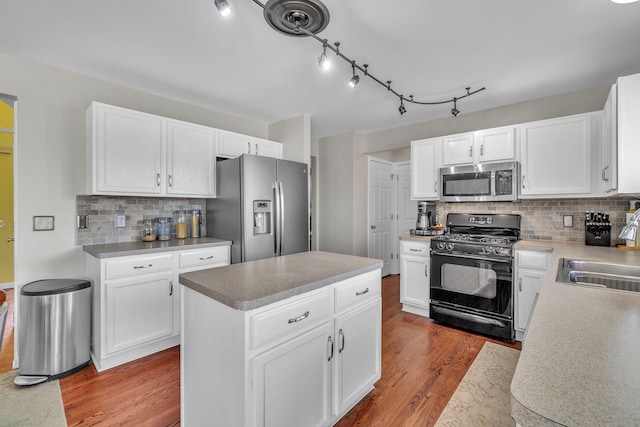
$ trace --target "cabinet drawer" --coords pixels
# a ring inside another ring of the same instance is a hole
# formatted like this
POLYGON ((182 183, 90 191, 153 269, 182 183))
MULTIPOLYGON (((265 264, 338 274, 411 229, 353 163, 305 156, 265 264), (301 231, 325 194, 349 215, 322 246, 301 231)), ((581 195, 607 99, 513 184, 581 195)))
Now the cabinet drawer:
POLYGON ((264 344, 300 330, 312 324, 330 319, 330 308, 329 291, 326 289, 319 293, 306 297, 273 309, 251 316, 250 321, 250 343, 251 349, 257 348, 264 344))
POLYGON ((402 248, 401 250, 403 255, 409 255, 429 257, 430 254, 429 243, 404 241, 400 243, 402 248))
POLYGON ((358 304, 363 303, 380 296, 381 290, 381 283, 380 270, 375 271, 352 279, 346 280, 345 283, 335 288, 335 311, 339 312, 345 309, 358 304))
POLYGON ((162 255, 148 256, 107 260, 105 263, 105 279, 113 279, 172 270, 172 254, 164 254, 162 255))
POLYGON ((200 266, 204 267, 222 264, 229 264, 229 246, 220 246, 218 247, 214 247, 189 251, 180 251, 179 261, 180 269, 195 267, 200 266))
POLYGON ((523 252, 518 252, 518 268, 526 268, 542 270, 546 270, 548 265, 548 253, 544 252, 530 251, 523 252))

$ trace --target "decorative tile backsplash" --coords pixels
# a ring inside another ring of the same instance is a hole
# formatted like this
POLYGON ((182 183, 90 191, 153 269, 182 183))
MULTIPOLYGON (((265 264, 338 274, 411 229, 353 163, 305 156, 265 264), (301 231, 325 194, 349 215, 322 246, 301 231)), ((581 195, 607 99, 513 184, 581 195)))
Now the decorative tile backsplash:
POLYGON ((549 240, 582 243, 585 238, 585 228, 584 224, 585 212, 606 212, 610 213, 611 229, 611 245, 624 242, 616 238, 626 221, 625 213, 629 210, 629 198, 613 198, 605 199, 595 198, 593 199, 559 199, 529 200, 513 203, 436 203, 436 209, 439 216, 439 222, 445 223, 446 215, 451 212, 460 213, 476 213, 517 214, 521 215, 521 238, 531 240, 549 240), (573 227, 563 227, 563 219, 564 215, 572 215, 573 227))
POLYGON ((191 199, 140 197, 96 196, 76 195, 77 215, 87 215, 87 229, 77 229, 77 245, 83 245, 137 241, 141 240, 142 229, 144 220, 152 220, 158 217, 171 217, 175 224, 175 212, 181 210, 190 211, 200 209, 202 216, 202 234, 206 236, 206 199, 191 199), (114 218, 116 214, 126 215, 126 228, 114 228, 114 218))

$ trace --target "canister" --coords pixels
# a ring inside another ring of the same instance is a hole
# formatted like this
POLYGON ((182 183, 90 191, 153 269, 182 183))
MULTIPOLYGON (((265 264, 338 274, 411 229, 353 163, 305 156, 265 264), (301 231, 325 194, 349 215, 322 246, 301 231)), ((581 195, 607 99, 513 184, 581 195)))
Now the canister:
POLYGON ((170 217, 159 217, 156 219, 157 225, 157 240, 171 240, 171 225, 172 221, 170 217))
POLYGON ((191 237, 194 238, 199 238, 200 236, 201 218, 201 211, 199 210, 194 210, 192 211, 191 222, 191 237))
POLYGON ((186 216, 187 216, 185 211, 177 211, 176 214, 175 237, 178 239, 183 239, 187 238, 187 223, 186 216))

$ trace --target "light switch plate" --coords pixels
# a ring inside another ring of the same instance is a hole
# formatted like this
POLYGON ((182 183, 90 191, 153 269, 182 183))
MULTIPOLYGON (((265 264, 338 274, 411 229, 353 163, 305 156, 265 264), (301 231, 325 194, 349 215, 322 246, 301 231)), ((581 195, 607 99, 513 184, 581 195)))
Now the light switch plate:
POLYGON ((564 215, 563 218, 563 223, 564 227, 572 227, 573 225, 573 219, 571 215, 564 215))
POLYGON ((54 216, 33 216, 33 231, 49 231, 54 230, 54 216))

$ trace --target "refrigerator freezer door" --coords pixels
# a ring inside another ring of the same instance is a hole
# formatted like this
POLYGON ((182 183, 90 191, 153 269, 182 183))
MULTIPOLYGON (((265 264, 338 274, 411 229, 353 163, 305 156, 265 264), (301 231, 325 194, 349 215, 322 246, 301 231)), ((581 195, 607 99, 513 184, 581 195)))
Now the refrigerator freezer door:
POLYGON ((309 221, 308 212, 308 168, 306 164, 284 160, 277 160, 277 180, 280 184, 280 192, 282 196, 282 204, 283 208, 282 213, 282 255, 292 254, 309 250, 309 242, 308 225, 309 221))
MULTIPOLYGON (((274 257, 275 251, 274 226, 270 224, 271 233, 261 234, 254 233, 254 201, 271 201, 272 207, 274 203, 274 188, 276 181, 276 159, 251 155, 242 155, 241 170, 242 217, 243 225, 242 230, 243 238, 241 251, 242 255, 242 262, 274 257)), ((273 221, 273 214, 270 219, 273 221)))

